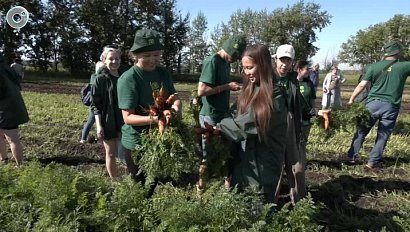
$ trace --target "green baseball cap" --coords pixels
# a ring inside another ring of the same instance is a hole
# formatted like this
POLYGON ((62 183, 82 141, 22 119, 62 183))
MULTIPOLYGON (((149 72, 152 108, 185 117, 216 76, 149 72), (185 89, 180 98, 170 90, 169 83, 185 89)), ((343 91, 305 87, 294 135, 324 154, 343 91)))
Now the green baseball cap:
POLYGON ((235 60, 240 59, 246 47, 246 40, 244 36, 240 35, 234 35, 236 36, 232 36, 223 43, 222 48, 225 52, 231 56, 232 60, 235 60))
POLYGON ((397 54, 401 52, 402 51, 402 47, 401 43, 400 43, 396 41, 392 41, 387 43, 386 43, 383 48, 384 57, 385 56, 392 56, 397 54))
POLYGON ((152 51, 163 50, 164 48, 160 41, 160 34, 156 31, 148 29, 141 29, 136 32, 133 45, 130 50, 132 52, 145 52, 152 51))

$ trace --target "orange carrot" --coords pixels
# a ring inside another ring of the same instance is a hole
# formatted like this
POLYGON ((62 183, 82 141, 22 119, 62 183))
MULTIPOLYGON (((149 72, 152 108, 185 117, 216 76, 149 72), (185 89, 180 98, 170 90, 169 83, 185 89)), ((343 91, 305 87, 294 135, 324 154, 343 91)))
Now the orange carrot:
POLYGON ((163 86, 162 85, 159 91, 159 96, 164 99, 166 98, 166 94, 165 90, 163 86))
POLYGON ((165 116, 166 123, 169 123, 170 118, 171 120, 172 114, 170 110, 164 110, 163 112, 164 118, 165 116))
POLYGON ((156 107, 152 106, 151 106, 149 110, 149 115, 154 116, 158 116, 158 109, 156 107))
POLYGON ((158 122, 158 129, 160 134, 162 135, 164 133, 166 125, 166 121, 162 119, 161 118, 158 122))
POLYGON ((329 112, 327 111, 323 111, 324 124, 324 128, 327 130, 329 127, 329 112))
POLYGON ((166 102, 168 105, 172 105, 174 103, 175 99, 174 100, 175 96, 173 93, 172 95, 170 95, 166 101, 166 102))

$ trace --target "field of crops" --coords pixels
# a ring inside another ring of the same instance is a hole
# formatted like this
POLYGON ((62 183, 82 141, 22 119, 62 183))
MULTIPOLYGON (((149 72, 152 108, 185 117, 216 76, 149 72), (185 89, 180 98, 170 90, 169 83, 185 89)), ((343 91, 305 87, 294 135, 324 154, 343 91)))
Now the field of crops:
MULTIPOLYGON (((261 207, 256 194, 251 190, 245 194, 225 190, 220 179, 211 179, 205 192, 199 196, 195 190, 195 175, 189 175, 181 182, 164 182, 158 185, 152 198, 145 198, 147 188, 133 182, 125 173, 125 164, 119 163, 124 176, 120 181, 111 181, 104 168, 104 151, 101 142, 79 143, 82 126, 88 114, 88 108, 82 105, 79 99, 80 82, 62 82, 58 84, 46 81, 39 83, 23 83, 23 94, 30 117, 30 122, 20 127, 26 164, 19 168, 14 168, 13 163, 0 166, 0 231, 410 231, 410 136, 410 116, 406 110, 400 114, 396 127, 385 149, 385 167, 379 171, 369 171, 363 167, 367 160, 367 154, 372 147, 376 136, 375 129, 367 138, 358 164, 350 165, 343 162, 354 132, 354 127, 347 127, 329 134, 315 124, 312 128, 308 146, 308 157, 307 178, 309 197, 292 207, 288 203, 289 199, 284 192, 280 202, 280 210, 271 217, 267 216, 268 207, 261 207)), ((175 87, 182 92, 186 112, 191 89, 195 89, 195 84, 179 84, 175 87)), ((188 112, 182 114, 188 124, 193 123, 188 112)), ((344 87, 346 101, 353 86, 344 87)), ((410 96, 405 94, 404 110, 410 96)))

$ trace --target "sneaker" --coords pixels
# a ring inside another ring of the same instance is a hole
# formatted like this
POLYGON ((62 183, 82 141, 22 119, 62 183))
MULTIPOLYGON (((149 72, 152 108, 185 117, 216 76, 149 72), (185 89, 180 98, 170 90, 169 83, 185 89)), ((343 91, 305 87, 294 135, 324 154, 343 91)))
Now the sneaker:
POLYGON ((370 169, 368 170, 376 171, 381 169, 382 167, 382 163, 377 163, 373 164, 367 163, 365 166, 365 168, 370 169))
POLYGON ((341 160, 342 162, 348 164, 352 164, 352 165, 357 163, 359 159, 359 157, 357 156, 352 156, 354 157, 350 157, 342 158, 341 160))
POLYGON ((80 140, 80 143, 83 144, 87 141, 85 140, 80 140))
POLYGON ((382 164, 380 163, 373 164, 367 163, 365 167, 364 165, 364 169, 369 171, 376 172, 380 171, 381 167, 382 169, 382 164))

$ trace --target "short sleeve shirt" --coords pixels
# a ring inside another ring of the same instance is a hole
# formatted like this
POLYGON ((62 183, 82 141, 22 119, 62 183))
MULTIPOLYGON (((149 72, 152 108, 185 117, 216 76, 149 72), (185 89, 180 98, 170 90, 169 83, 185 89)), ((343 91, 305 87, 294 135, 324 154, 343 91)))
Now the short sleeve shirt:
MULTIPOLYGON (((300 100, 306 101, 310 106, 310 104, 312 101, 312 100, 316 99, 316 92, 314 89, 313 83, 310 80, 306 79, 302 79, 299 83, 300 91, 304 100, 302 99, 300 100)), ((303 124, 304 125, 308 125, 310 124, 309 121, 305 121, 304 119, 303 124)), ((311 107, 313 107, 312 105, 311 107)))
MULTIPOLYGON (((158 67, 152 71, 145 71, 134 65, 134 66, 122 74, 118 81, 118 103, 120 109, 135 109, 136 114, 141 115, 148 115, 149 106, 154 105, 154 100, 152 94, 154 90, 159 90, 163 86, 167 96, 176 93, 172 80, 171 75, 164 67, 158 67)), ((122 128, 122 143, 124 147, 132 151, 139 142, 140 133, 144 130, 148 130, 149 126, 136 126, 124 124, 122 128)))
MULTIPOLYGON (((211 87, 225 84, 230 82, 230 64, 225 60, 221 58, 218 54, 214 54, 206 59, 203 65, 201 75, 199 81, 204 83, 211 87)), ((229 110, 229 106, 230 92, 228 89, 217 94, 202 97, 202 101, 203 105, 200 112, 201 115, 210 116, 216 123, 220 121, 225 115, 229 110)))
POLYGON ((402 96, 406 79, 410 74, 410 62, 397 62, 387 69, 386 72, 378 76, 377 81, 374 79, 375 75, 385 68, 388 64, 392 62, 391 60, 384 60, 371 65, 370 65, 363 79, 364 80, 370 81, 373 85, 369 93, 367 101, 376 100, 382 100, 390 103, 397 108, 400 108, 402 96))

